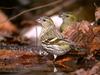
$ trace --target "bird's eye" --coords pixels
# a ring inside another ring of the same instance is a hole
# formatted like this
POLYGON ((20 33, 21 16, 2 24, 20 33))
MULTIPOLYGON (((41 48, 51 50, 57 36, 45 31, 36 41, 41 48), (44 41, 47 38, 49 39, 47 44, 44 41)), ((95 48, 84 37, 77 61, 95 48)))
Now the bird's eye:
POLYGON ((69 17, 67 14, 66 17, 69 17))
POLYGON ((44 18, 43 21, 46 21, 44 18))

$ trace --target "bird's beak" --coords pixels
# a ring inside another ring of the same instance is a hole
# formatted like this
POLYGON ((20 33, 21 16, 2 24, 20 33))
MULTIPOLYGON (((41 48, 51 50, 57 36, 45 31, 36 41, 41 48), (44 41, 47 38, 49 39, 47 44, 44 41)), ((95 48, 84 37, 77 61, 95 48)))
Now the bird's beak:
POLYGON ((60 14, 59 17, 62 18, 65 16, 62 14, 60 14))
POLYGON ((41 23, 41 20, 39 19, 35 20, 39 23, 41 23))
POLYGON ((64 17, 64 14, 66 13, 62 12, 60 14, 59 12, 59 17, 62 17, 60 18, 64 17))
POLYGON ((35 21, 38 22, 40 26, 42 26, 41 21, 42 20, 38 19, 35 21))

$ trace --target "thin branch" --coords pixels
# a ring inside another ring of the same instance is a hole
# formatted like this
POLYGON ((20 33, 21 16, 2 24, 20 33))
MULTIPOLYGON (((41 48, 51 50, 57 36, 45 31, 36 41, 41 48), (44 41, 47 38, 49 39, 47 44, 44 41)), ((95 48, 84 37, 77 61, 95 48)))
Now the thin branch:
POLYGON ((61 4, 57 5, 58 6, 46 12, 45 15, 51 15, 59 11, 63 8, 68 6, 76 2, 76 0, 68 0, 70 1, 65 1, 61 4))
POLYGON ((18 7, 0 7, 0 9, 16 9, 18 7))
POLYGON ((31 11, 39 9, 50 6, 57 4, 63 1, 64 0, 58 0, 54 2, 53 2, 40 6, 28 9, 29 10, 25 10, 14 16, 10 18, 5 20, 6 21, 1 22, 0 24, 2 24, 6 22, 14 19, 22 15, 23 14, 24 14, 31 11))

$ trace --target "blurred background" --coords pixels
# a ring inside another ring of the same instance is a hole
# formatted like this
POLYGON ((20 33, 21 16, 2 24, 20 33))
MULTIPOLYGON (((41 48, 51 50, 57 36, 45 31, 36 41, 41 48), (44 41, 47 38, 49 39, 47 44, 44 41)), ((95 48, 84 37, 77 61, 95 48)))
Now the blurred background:
POLYGON ((78 16, 80 20, 84 19, 87 20, 92 21, 94 20, 94 16, 95 8, 97 8, 93 5, 96 4, 96 6, 98 6, 100 5, 100 0, 0 0, 0 8, 9 18, 16 15, 25 10, 36 7, 46 5, 48 5, 43 7, 42 8, 31 11, 23 14, 15 19, 12 20, 12 22, 16 23, 20 23, 21 21, 26 19, 28 20, 33 19, 37 16, 42 15, 47 15, 49 16, 60 13, 61 12, 72 12, 77 15, 78 15, 78 16))
MULTIPOLYGON (((62 21, 59 17, 55 16, 63 12, 70 12, 77 16, 78 20, 78 21, 85 20, 86 20, 90 22, 94 22, 95 20, 95 13, 96 7, 99 7, 100 5, 100 0, 0 0, 0 39, 2 39, 1 36, 2 36, 6 37, 4 36, 10 37, 8 36, 12 34, 12 32, 22 35, 25 36, 29 38, 31 38, 35 37, 35 39, 36 43, 38 39, 37 38, 41 31, 41 27, 39 25, 36 21, 36 19, 44 15, 49 16, 53 19, 55 24, 57 24, 57 25, 62 23, 62 21)), ((44 71, 44 70, 42 72, 42 68, 43 70, 44 65, 40 66, 41 64, 39 66, 39 70, 41 70, 41 72, 35 71, 33 71, 27 74, 17 74, 20 75, 33 75, 33 73, 37 75, 67 75, 63 72, 59 72, 55 73, 53 72, 49 72, 49 73, 44 71)), ((47 69, 48 67, 50 68, 50 66, 45 66, 46 67, 46 69, 45 67, 44 69, 49 70, 51 69, 47 69)), ((52 71, 54 68, 54 66, 52 66, 51 68, 52 71)))
MULTIPOLYGON (((35 20, 41 16, 45 15, 48 16, 52 17, 52 16, 57 15, 62 12, 70 12, 76 15, 79 21, 83 20, 87 20, 91 22, 92 22, 96 19, 94 18, 95 16, 95 8, 99 6, 100 6, 100 0, 0 0, 0 9, 7 19, 9 19, 11 23, 15 26, 15 28, 13 27, 9 27, 8 25, 2 26, 4 30, 5 29, 9 31, 15 31, 15 33, 17 29, 17 32, 21 32, 21 34, 23 34, 30 30, 30 28, 36 26, 37 24, 35 20)), ((58 19, 56 18, 52 18, 55 20, 53 21, 58 21, 54 23, 56 23, 60 25, 62 23, 58 17, 58 19)), ((5 22, 5 20, 2 20, 1 22, 0 20, 1 24, 5 22)), ((38 28, 38 32, 40 33, 41 28, 38 28)), ((37 30, 32 29, 34 30, 30 32, 37 32, 35 31, 37 30)), ((31 35, 27 35, 31 37, 32 34, 29 34, 31 35)), ((36 34, 34 33, 35 35, 33 36, 36 36, 36 34)), ((25 35, 27 36, 26 33, 25 35)), ((39 35, 38 33, 37 35, 39 35)))

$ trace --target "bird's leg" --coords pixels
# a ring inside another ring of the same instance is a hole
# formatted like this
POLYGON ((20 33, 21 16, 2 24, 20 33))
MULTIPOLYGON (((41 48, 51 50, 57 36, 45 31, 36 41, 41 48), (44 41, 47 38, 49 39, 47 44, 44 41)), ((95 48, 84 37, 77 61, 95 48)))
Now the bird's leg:
POLYGON ((56 64, 53 64, 54 70, 53 68, 53 72, 57 72, 58 70, 55 65, 56 64))
POLYGON ((55 60, 57 57, 58 56, 54 54, 53 57, 54 55, 53 64, 54 70, 52 71, 57 72, 58 71, 56 67, 55 66, 55 60))
POLYGON ((54 67, 54 72, 57 72, 58 71, 56 67, 54 67))
POLYGON ((54 60, 53 60, 55 63, 55 60, 57 57, 58 56, 54 54, 54 60))

